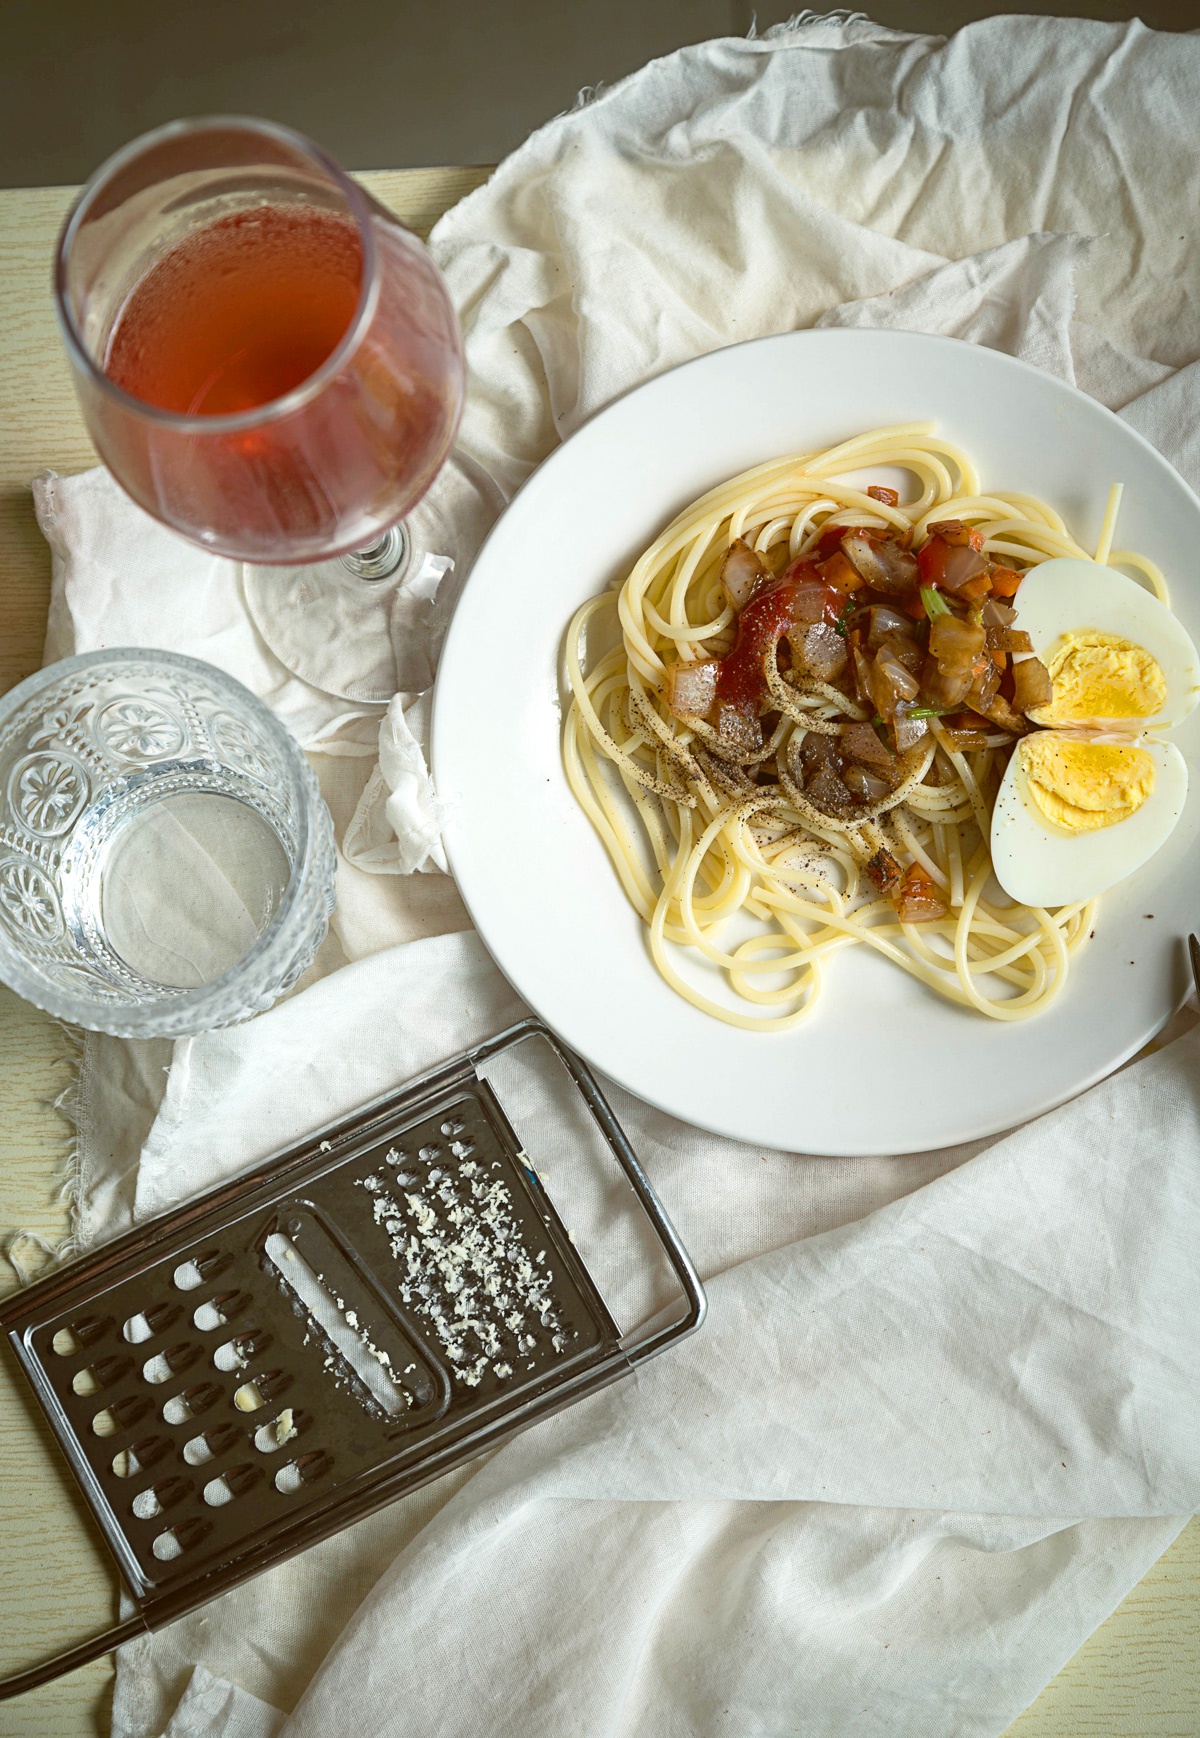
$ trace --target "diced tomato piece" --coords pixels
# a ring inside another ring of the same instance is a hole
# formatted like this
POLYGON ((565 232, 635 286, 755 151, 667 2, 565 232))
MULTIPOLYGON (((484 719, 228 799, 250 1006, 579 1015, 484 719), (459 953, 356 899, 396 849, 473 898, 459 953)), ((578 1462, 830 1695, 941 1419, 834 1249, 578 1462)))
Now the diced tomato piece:
POLYGON ((1024 575, 1010 568, 993 564, 990 574, 992 595, 1003 598, 1013 597, 1019 587, 1024 575))
POLYGON ((881 504, 891 507, 898 506, 899 497, 897 492, 884 486, 872 485, 866 491, 867 495, 881 504))
POLYGON ((944 578, 946 561, 949 553, 950 545, 937 535, 931 535, 917 553, 916 558, 922 584, 937 588, 944 578))
POLYGON ((848 527, 842 525, 838 525, 827 530, 820 536, 814 552, 815 559, 822 560, 826 559, 840 548, 842 538, 847 534, 848 527))

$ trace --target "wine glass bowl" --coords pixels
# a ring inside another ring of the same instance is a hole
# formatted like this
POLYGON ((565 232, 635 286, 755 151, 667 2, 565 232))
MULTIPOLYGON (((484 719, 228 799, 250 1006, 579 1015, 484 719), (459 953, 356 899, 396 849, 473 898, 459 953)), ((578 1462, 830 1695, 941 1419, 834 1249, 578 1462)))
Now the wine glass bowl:
POLYGON ((257 119, 214 118, 173 123, 135 141, 102 166, 80 194, 60 237, 54 270, 58 314, 84 417, 101 459, 138 505, 194 542, 224 556, 270 565, 307 564, 375 543, 420 500, 450 451, 462 412, 464 368, 458 324, 443 282, 420 242, 317 147, 292 131, 257 119))

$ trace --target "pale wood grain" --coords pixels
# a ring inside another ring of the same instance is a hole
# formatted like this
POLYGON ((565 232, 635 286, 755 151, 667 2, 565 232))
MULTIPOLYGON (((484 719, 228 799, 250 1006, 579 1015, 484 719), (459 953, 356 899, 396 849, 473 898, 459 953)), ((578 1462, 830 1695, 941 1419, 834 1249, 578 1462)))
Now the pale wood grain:
MULTIPOLYGON (((52 246, 73 190, 37 189, 0 194, 0 692, 40 663, 49 581, 49 559, 31 510, 29 479, 43 467, 72 471, 93 462, 55 327, 49 289, 52 246)), ((1200 1738, 1200 1522, 1195 1522, 1013 1726, 1010 1738, 1200 1738)), ((113 1620, 114 1580, 54 1447, 7 1363, 0 1363, 0 1672, 113 1620)), ((52 1103, 70 1078, 65 1041, 51 1021, 0 988, 0 1230, 24 1224, 55 1240, 66 1230, 65 1209, 53 1199, 67 1154, 69 1132, 52 1103)), ((107 1659, 0 1709, 2 1738, 93 1738, 106 1730, 112 1668, 107 1659)), ((465 168, 365 174, 364 183, 421 234, 443 211, 482 182, 488 170, 465 168)), ((0 1291, 12 1281, 0 1273, 0 1291)))

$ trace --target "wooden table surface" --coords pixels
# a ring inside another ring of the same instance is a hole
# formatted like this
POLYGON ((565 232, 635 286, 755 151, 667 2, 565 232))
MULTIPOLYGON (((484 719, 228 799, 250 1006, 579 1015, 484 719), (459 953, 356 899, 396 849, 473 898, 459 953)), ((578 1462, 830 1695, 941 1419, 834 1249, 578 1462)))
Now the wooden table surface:
MULTIPOLYGON (((0 693, 40 665, 51 564, 33 515, 28 482, 44 466, 68 472, 96 462, 79 415, 52 313, 49 285, 52 244, 71 197, 71 189, 0 190, 0 693)), ((1010 1729, 1011 1738, 1200 1738, 1200 1520, 1195 1522, 1010 1729)), ((0 1371, 0 1675, 107 1625, 115 1614, 115 1580, 9 1362, 0 1371)), ((67 1211, 55 1199, 69 1148, 69 1129, 53 1103, 71 1079, 67 1042, 51 1020, 0 986, 0 1243, 9 1228, 28 1226, 55 1242, 65 1232, 67 1211)), ((106 1659, 14 1702, 0 1704, 0 1738, 91 1738, 107 1732, 112 1663, 106 1659)), ((363 176, 372 190, 420 233, 487 174, 479 169, 434 169, 363 176)), ((4 1263, 0 1293, 15 1282, 4 1263)))

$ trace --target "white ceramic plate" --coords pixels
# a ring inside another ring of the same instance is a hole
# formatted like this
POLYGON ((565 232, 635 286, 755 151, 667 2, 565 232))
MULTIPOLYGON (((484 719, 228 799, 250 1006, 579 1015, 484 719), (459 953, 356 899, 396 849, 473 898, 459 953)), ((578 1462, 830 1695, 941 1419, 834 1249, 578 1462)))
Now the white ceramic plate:
MULTIPOLYGON (((433 712, 433 775, 451 810, 446 842, 454 875, 487 947, 524 999, 592 1063, 643 1099, 702 1128, 769 1147, 838 1155, 896 1153, 936 1148, 1001 1130, 1054 1106, 1108 1073, 1152 1037, 1187 993, 1183 936, 1200 922, 1200 878, 1195 870, 1200 794, 1194 784, 1182 822, 1156 859, 1103 899, 1094 941, 1074 960, 1066 994, 1040 1017, 1005 1025, 951 1005, 864 947, 844 951, 831 962, 823 997, 809 1022, 782 1034, 755 1034, 728 1026, 682 1002, 659 976, 603 847, 569 791, 561 763, 561 649, 566 624, 579 603, 625 571, 661 527, 710 486, 772 456, 823 446, 877 426, 926 419, 972 454, 985 487, 1034 493, 1055 505, 1084 547, 1095 546, 1110 483, 1126 484, 1116 542, 1149 555, 1167 572, 1177 615, 1200 642, 1200 502, 1150 445, 1095 401, 1000 353, 947 339, 892 332, 833 331, 790 334, 721 350, 661 376, 608 407, 557 450, 532 477, 492 532, 465 587, 443 653, 433 712)), ((1173 734, 1193 769, 1200 767, 1200 712, 1173 734)))

